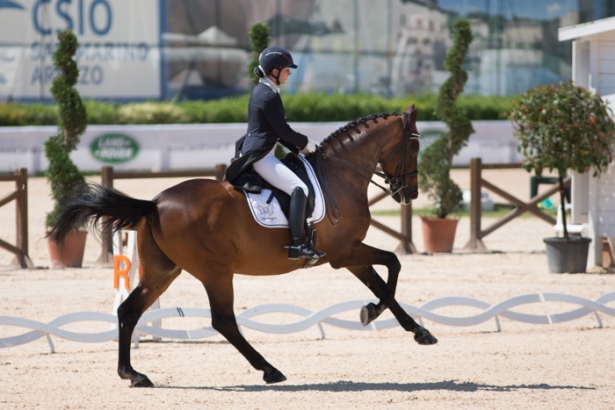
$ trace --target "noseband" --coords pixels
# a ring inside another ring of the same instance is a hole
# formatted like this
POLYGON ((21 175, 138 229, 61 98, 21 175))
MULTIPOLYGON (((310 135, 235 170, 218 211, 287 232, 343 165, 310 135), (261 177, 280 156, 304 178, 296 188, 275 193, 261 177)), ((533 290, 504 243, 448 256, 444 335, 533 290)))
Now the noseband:
POLYGON ((324 177, 320 157, 334 161, 351 169, 361 176, 370 179, 369 182, 377 186, 387 193, 392 196, 396 195, 400 191, 408 186, 407 182, 407 178, 417 176, 419 171, 407 172, 408 163, 407 158, 408 142, 413 139, 418 140, 421 134, 410 131, 408 126, 409 122, 409 115, 406 111, 402 115, 403 123, 403 134, 401 140, 396 146, 387 159, 385 163, 389 161, 397 151, 401 148, 401 158, 396 170, 395 176, 390 177, 383 172, 379 172, 364 166, 333 156, 316 151, 317 159, 317 171, 320 175, 322 181, 327 195, 331 201, 335 210, 336 221, 334 222, 329 218, 334 225, 337 225, 340 215, 334 198, 324 177), (391 187, 387 188, 375 182, 372 178, 373 174, 385 180, 383 181, 387 184, 391 187), (366 175, 358 170, 367 171, 370 175, 366 175))

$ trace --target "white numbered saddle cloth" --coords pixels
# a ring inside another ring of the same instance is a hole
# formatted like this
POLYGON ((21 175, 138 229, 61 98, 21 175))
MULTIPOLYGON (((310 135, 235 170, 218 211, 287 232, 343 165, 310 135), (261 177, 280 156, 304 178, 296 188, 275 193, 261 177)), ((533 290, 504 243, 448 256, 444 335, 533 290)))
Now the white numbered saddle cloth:
MULTIPOLYGON (((272 201, 268 205, 267 201, 271 196, 271 189, 263 189, 260 194, 246 193, 246 195, 249 207, 257 223, 268 228, 288 228, 288 220, 281 208, 277 198, 273 197, 272 201)), ((316 223, 321 221, 325 215, 325 205, 322 190, 316 177, 314 170, 307 160, 301 154, 299 157, 303 162, 315 192, 314 210, 311 217, 306 218, 308 223, 316 223)))

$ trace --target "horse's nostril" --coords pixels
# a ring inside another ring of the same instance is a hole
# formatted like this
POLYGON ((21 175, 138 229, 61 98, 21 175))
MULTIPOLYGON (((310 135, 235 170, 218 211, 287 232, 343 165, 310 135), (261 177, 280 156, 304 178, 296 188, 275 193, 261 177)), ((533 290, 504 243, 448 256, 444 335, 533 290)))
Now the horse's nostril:
POLYGON ((410 199, 414 199, 418 198, 418 191, 413 191, 410 196, 410 199))

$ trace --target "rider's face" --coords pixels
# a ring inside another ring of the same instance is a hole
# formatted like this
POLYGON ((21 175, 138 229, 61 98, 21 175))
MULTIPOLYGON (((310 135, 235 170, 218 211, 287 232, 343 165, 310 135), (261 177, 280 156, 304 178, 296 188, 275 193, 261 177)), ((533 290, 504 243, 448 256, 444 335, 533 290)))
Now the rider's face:
POLYGON ((285 83, 290 75, 291 75, 291 72, 289 67, 286 67, 282 69, 280 74, 279 77, 279 81, 280 85, 286 84, 285 83))

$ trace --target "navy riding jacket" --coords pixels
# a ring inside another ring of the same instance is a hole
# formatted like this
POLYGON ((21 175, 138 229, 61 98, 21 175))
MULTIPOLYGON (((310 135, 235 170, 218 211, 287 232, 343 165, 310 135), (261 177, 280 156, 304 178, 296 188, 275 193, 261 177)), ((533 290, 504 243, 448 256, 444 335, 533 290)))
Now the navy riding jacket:
POLYGON ((252 164, 261 159, 279 142, 291 151, 297 153, 308 145, 308 137, 293 130, 287 123, 284 109, 280 95, 264 83, 259 83, 253 90, 250 98, 248 110, 248 126, 247 133, 237 141, 236 148, 241 157, 232 162, 226 173, 226 179, 239 188, 251 192, 260 192, 260 178, 252 170, 252 164))
POLYGON ((294 153, 297 153, 307 145, 308 139, 305 135, 295 132, 288 124, 286 120, 284 108, 279 94, 263 83, 259 83, 253 90, 250 99, 248 109, 248 126, 247 133, 243 139, 243 144, 241 150, 242 156, 254 151, 264 149, 268 152, 279 142, 294 153))

